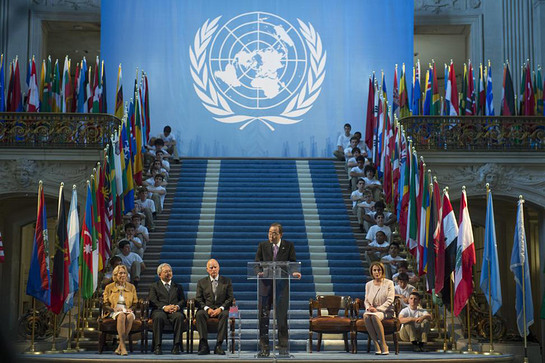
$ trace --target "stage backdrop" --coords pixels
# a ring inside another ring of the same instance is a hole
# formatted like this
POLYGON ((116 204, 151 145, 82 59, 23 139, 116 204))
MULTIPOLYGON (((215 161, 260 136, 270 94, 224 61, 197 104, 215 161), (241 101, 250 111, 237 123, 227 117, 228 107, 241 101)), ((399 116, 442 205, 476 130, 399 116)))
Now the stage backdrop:
POLYGON ((122 63, 124 98, 131 98, 136 69, 145 70, 149 77, 152 134, 158 134, 166 124, 171 125, 181 143, 178 149, 187 156, 266 157, 330 157, 344 122, 351 122, 354 130, 364 131, 368 82, 368 76, 374 71, 385 70, 389 97, 391 101, 394 66, 404 62, 412 67, 413 51, 413 1, 383 0, 278 0, 274 1, 248 0, 227 1, 223 0, 192 1, 188 0, 107 0, 101 4, 101 55, 107 66, 109 109, 112 114, 118 63, 122 63))

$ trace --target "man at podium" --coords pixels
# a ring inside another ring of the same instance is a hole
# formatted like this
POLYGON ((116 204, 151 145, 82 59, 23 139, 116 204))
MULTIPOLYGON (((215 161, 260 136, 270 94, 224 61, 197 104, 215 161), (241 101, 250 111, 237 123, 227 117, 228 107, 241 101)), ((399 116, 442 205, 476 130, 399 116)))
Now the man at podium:
MULTIPOLYGON (((272 223, 269 229, 268 236, 268 241, 264 241, 259 244, 255 259, 255 262, 264 262, 281 261, 296 262, 296 258, 295 249, 293 243, 282 239, 283 230, 281 223, 272 223)), ((270 354, 269 339, 269 317, 273 299, 273 288, 272 279, 259 279, 259 330, 260 336, 258 357, 268 357, 270 354)), ((288 355, 288 328, 287 315, 289 304, 289 286, 285 281, 279 280, 277 284, 276 312, 278 328, 278 337, 279 355, 288 355)), ((301 278, 301 272, 293 272, 292 276, 297 279, 301 278)), ((263 272, 258 273, 263 277, 263 272)))

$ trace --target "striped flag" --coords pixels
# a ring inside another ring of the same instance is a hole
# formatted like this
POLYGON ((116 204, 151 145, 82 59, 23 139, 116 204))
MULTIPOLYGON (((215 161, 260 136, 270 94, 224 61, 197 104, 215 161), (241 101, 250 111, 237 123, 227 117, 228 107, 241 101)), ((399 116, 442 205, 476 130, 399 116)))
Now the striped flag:
POLYGON ((492 74, 490 61, 489 61, 487 70, 486 97, 486 115, 489 116, 494 116, 493 95, 492 78, 492 74))
POLYGON ((59 314, 63 308, 67 296, 69 292, 69 269, 70 261, 68 240, 67 223, 65 210, 64 191, 64 186, 62 183, 59 191, 56 233, 56 239, 55 244, 56 250, 53 263, 53 268, 51 290, 51 311, 56 314, 59 314))
POLYGON ((35 60, 33 56, 31 63, 31 72, 29 82, 27 101, 28 103, 27 112, 38 112, 40 106, 39 91, 37 81, 38 83, 37 77, 35 60))
POLYGON ((83 299, 88 299, 92 297, 94 291, 93 288, 93 241, 92 230, 93 226, 92 203, 92 194, 90 184, 88 181, 87 188, 87 197, 84 215, 82 220, 81 237, 80 259, 79 263, 80 267, 81 285, 81 291, 83 299))
POLYGON ((118 71, 117 83, 116 88, 116 93, 115 112, 114 114, 117 118, 122 119, 124 114, 124 106, 122 82, 122 71, 121 64, 119 64, 118 71))
POLYGON ((460 217, 456 254, 455 283, 454 310, 454 315, 458 316, 468 301, 473 291, 473 266, 476 262, 472 225, 467 204, 467 198, 465 189, 463 189, 460 204, 460 217))

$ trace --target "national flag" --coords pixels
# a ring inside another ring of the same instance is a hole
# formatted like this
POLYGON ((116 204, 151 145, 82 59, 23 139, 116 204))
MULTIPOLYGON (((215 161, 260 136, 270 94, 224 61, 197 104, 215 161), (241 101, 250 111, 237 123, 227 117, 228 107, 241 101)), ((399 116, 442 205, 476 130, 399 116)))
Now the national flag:
POLYGON ((450 305, 450 286, 451 276, 455 269, 456 263, 456 253, 458 234, 459 230, 458 225, 450 200, 449 195, 447 190, 444 190, 442 208, 442 216, 440 240, 442 245, 438 250, 438 264, 436 267, 436 281, 435 288, 437 293, 442 292, 442 299, 445 304, 450 305), (443 261, 443 267, 439 266, 443 261))
POLYGON ((441 104, 442 106, 441 115, 445 116, 450 114, 450 94, 451 90, 448 90, 449 72, 449 68, 445 62, 444 67, 444 84, 445 96, 441 104), (447 101, 447 92, 449 92, 449 96, 447 101))
POLYGON ((441 198, 439 185, 435 177, 434 177, 433 181, 430 206, 430 218, 428 234, 427 259, 428 265, 427 263, 426 275, 428 291, 433 291, 435 288, 436 268, 437 262, 437 254, 438 248, 442 241, 440 240, 441 228, 441 198))
POLYGON ((536 115, 543 115, 544 110, 543 89, 543 83, 541 73, 541 67, 538 67, 538 68, 536 76, 534 91, 535 89, 536 109, 536 115))
MULTIPOLYGON (((112 179, 112 182, 115 183, 115 189, 116 193, 114 195, 115 201, 114 205, 115 207, 114 211, 115 221, 118 225, 122 224, 123 196, 123 174, 122 161, 121 161, 123 153, 120 139, 119 138, 121 129, 119 132, 112 135, 111 142, 112 147, 113 151, 113 163, 115 171, 115 179, 112 179)), ((114 189, 112 186, 112 192, 114 189)))
POLYGON ((143 112, 146 122, 145 120, 146 128, 146 133, 145 137, 146 143, 149 142, 150 137, 149 136, 151 128, 149 98, 149 88, 147 75, 148 74, 144 73, 143 90, 143 98, 144 112, 143 112))
POLYGON ((135 112, 134 110, 135 137, 136 147, 134 151, 135 156, 134 159, 134 182, 138 185, 142 185, 143 169, 143 149, 142 120, 140 98, 137 90, 134 96, 135 96, 135 112))
POLYGON ((477 85, 477 115, 485 115, 486 113, 486 92, 484 83, 483 72, 483 68, 482 64, 480 64, 479 71, 479 77, 477 85))
POLYGON ((6 108, 5 101, 5 81, 4 60, 4 56, 2 53, 0 56, 0 112, 4 112, 6 108))
POLYGON ((405 63, 402 66, 402 74, 400 79, 399 92, 399 97, 400 117, 402 118, 410 116, 410 111, 406 81, 405 63))
POLYGON ((413 116, 421 115, 422 111, 421 92, 422 94, 420 83, 420 62, 421 61, 417 60, 417 65, 413 69, 413 86, 412 97, 411 108, 413 116))
POLYGON ((93 223, 92 200, 92 193, 89 181, 87 184, 87 196, 85 210, 82 222, 81 235, 81 250, 79 265, 80 263, 81 288, 81 292, 83 299, 88 299, 92 297, 94 291, 93 286, 93 238, 92 233, 93 223))
POLYGON ((122 118, 123 120, 124 110, 123 90, 122 85, 122 71, 121 64, 119 64, 118 71, 116 90, 116 94, 115 111, 114 115, 121 120, 122 118))
POLYGON ((39 94, 37 74, 36 70, 36 66, 34 56, 31 61, 31 67, 29 80, 28 87, 28 94, 27 99, 28 101, 27 112, 38 112, 40 107, 40 103, 39 94))
POLYGON ((459 102, 460 102, 459 107, 460 115, 466 115, 466 109, 467 87, 467 76, 468 78, 467 71, 467 65, 468 64, 464 63, 464 68, 462 82, 461 86, 462 86, 459 102))
POLYGON ((399 214, 398 218, 399 222, 399 229, 402 240, 406 242, 408 247, 409 204, 410 200, 411 161, 410 143, 409 141, 409 145, 405 153, 405 157, 402 156, 401 168, 402 170, 403 180, 400 184, 400 199, 399 214))
POLYGON ((374 88, 373 81, 370 76, 369 79, 368 95, 367 108, 366 124, 365 139, 365 143, 369 149, 373 149, 374 132, 375 128, 374 107, 374 88))
POLYGON ((416 256, 418 223, 417 191, 419 187, 418 182, 418 158, 416 152, 412 152, 411 158, 409 196, 408 207, 407 226, 406 241, 407 247, 410 253, 416 256))
POLYGON ((432 100, 431 115, 441 115, 441 102, 439 93, 438 88, 437 74, 436 69, 435 62, 432 62, 432 100))
POLYGON ((91 234, 93 239, 92 251, 93 277, 93 291, 95 291, 98 286, 99 261, 100 257, 100 248, 102 236, 100 228, 99 220, 99 213, 97 205, 97 194, 96 169, 94 169, 94 172, 91 176, 92 208, 92 213, 93 217, 91 234))
POLYGON ((0 263, 4 263, 5 261, 4 247, 3 244, 2 235, 0 231, 0 263))
POLYGON ((492 314, 496 314, 502 304, 502 300, 499 265, 495 227, 493 202, 492 197, 492 193, 488 191, 485 226, 484 247, 481 270, 480 287, 484 294, 490 306, 491 306, 492 314))
POLYGON ((392 120, 399 119, 399 112, 400 114, 399 105, 400 101, 399 99, 398 78, 397 63, 395 66, 393 85, 393 94, 392 115, 392 120))
POLYGON ((487 75, 486 94, 486 116, 494 116, 493 94, 492 79, 492 73, 490 61, 489 60, 487 71, 487 75))
POLYGON ((425 169, 426 164, 422 162, 420 191, 419 195, 420 203, 420 212, 418 236, 417 258, 418 266, 418 273, 420 276, 425 274, 427 269, 427 253, 428 243, 430 243, 429 229, 431 213, 429 182, 428 174, 425 169))
POLYGON ((72 96, 73 98, 72 89, 71 79, 70 72, 70 61, 66 55, 64 63, 61 92, 61 112, 63 113, 72 112, 72 96))
POLYGON ((516 115, 523 115, 525 114, 525 110, 524 108, 525 104, 524 100, 525 100, 524 94, 526 89, 525 80, 525 65, 521 66, 521 74, 519 91, 518 104, 519 102, 518 109, 518 114, 516 115))
POLYGON ((459 111, 459 106, 457 86, 455 72, 453 63, 451 62, 448 73, 448 78, 445 96, 445 100, 447 104, 447 108, 449 112, 448 115, 452 116, 456 116, 460 114, 459 111))
POLYGON ((513 84, 509 68, 508 62, 504 67, 504 72, 502 92, 502 99, 501 104, 500 115, 509 116, 516 116, 516 109, 514 95, 514 91, 513 84))
POLYGON ((55 246, 56 250, 53 262, 53 268, 51 290, 51 311, 55 314, 59 314, 63 308, 67 295, 68 297, 70 283, 69 280, 69 270, 70 260, 66 217, 64 197, 64 187, 62 183, 59 191, 57 225, 56 228, 56 237, 55 246))
POLYGON ((110 251, 108 246, 105 229, 105 197, 103 193, 104 181, 104 175, 103 166, 99 163, 97 166, 94 181, 94 186, 96 209, 96 216, 97 244, 99 257, 98 262, 98 272, 102 271, 107 266, 107 261, 110 255, 110 251))
POLYGON ((59 67, 58 60, 55 61, 52 85, 51 91, 52 93, 52 100, 51 106, 52 112, 59 112, 62 110, 61 99, 61 85, 60 72, 59 67))
POLYGON ((101 65, 101 75, 100 80, 101 78, 99 89, 100 89, 99 108, 100 112, 103 113, 107 113, 107 101, 106 88, 107 90, 106 81, 106 74, 104 64, 104 60, 102 60, 101 65))
POLYGON ((528 327, 534 323, 533 319, 534 315, 529 265, 528 252, 525 233, 523 204, 525 200, 519 199, 517 213, 517 217, 514 235, 514 241, 510 264, 510 269, 514 275, 516 286, 516 303, 517 325, 520 336, 525 336, 529 335, 529 331, 528 327), (526 325, 526 331, 524 331, 524 325, 526 325))
POLYGON ((112 186, 115 194, 115 185, 112 185, 111 177, 115 179, 115 167, 109 158, 110 153, 109 144, 105 154, 103 170, 103 174, 101 177, 103 181, 102 193, 104 198, 104 218, 103 223, 104 237, 109 257, 112 252, 113 230, 114 202, 114 198, 112 194, 112 186), (112 167, 114 168, 112 172, 112 167))
POLYGON ((64 304, 64 312, 66 312, 74 306, 74 297, 79 288, 79 268, 80 248, 79 244, 80 238, 80 231, 77 198, 77 191, 75 185, 73 186, 71 202, 68 217, 67 229, 68 231, 68 242, 70 259, 69 274, 68 281, 69 279, 69 291, 64 304))
POLYGON ((42 67, 43 87, 41 90, 41 94, 42 96, 40 104, 40 112, 52 112, 52 65, 51 56, 48 56, 47 61, 44 59, 42 67))
POLYGON ((460 217, 456 254, 455 285, 454 308, 454 315, 458 316, 468 301, 473 291, 473 266, 476 262, 473 234, 471 221, 467 204, 467 198, 465 189, 463 189, 460 204, 460 217))
POLYGON ((422 114, 425 115, 430 115, 431 113, 432 97, 432 73, 431 64, 426 74, 426 82, 425 80, 426 87, 424 99, 423 111, 422 114))
POLYGON ((26 294, 32 296, 43 303, 49 308, 51 305, 51 296, 49 264, 49 246, 45 200, 44 195, 42 182, 40 182, 38 192, 38 199, 37 214, 32 254, 26 291, 26 294))
POLYGON ((466 90, 465 113, 467 115, 476 115, 475 92, 473 72, 473 67, 469 59, 468 66, 468 70, 466 90))
POLYGON ((87 78, 86 89, 86 93, 87 97, 85 101, 85 106, 87 110, 88 113, 92 113, 93 109, 94 86, 95 85, 91 83, 92 81, 92 66, 89 66, 87 70, 88 74, 86 80, 87 78))
POLYGON ((535 115, 535 97, 532 82, 530 67, 529 61, 526 65, 525 76, 525 80, 524 101, 525 105, 524 106, 524 115, 531 116, 535 115))
POLYGON ((87 64, 86 59, 84 56, 80 66, 79 71, 77 99, 77 112, 82 113, 87 113, 88 111, 87 103, 86 103, 88 96, 88 82, 89 82, 87 70, 87 64))
POLYGON ((20 75, 18 59, 17 56, 14 61, 13 70, 13 82, 10 81, 11 86, 8 92, 8 112, 23 112, 22 94, 21 92, 20 75))
POLYGON ((69 112, 77 112, 78 108, 79 91, 80 75, 80 64, 76 62, 74 81, 73 79, 72 94, 72 103, 70 107, 71 111, 69 112))
POLYGON ((122 127, 120 135, 121 161, 122 171, 123 189, 123 204, 124 202, 123 214, 129 213, 134 207, 134 191, 132 167, 130 147, 129 144, 130 140, 130 136, 127 130, 127 126, 128 122, 126 116, 122 123, 122 127))
POLYGON ((94 75, 93 88, 92 107, 91 108, 93 113, 99 113, 100 111, 100 100, 102 91, 100 83, 100 63, 99 58, 97 55, 96 60, 94 75))

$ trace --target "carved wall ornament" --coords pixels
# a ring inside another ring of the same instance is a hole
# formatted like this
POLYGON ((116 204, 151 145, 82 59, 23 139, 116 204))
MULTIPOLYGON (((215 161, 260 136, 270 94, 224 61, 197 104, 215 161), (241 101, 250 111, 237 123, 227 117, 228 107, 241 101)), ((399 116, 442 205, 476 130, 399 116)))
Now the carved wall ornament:
POLYGON ((36 6, 54 8, 52 7, 59 8, 64 8, 76 10, 85 9, 91 9, 100 10, 100 0, 32 0, 32 4, 36 6))
POLYGON ((448 12, 450 10, 460 10, 460 6, 457 4, 459 0, 415 0, 415 10, 437 14, 444 12, 448 12))

